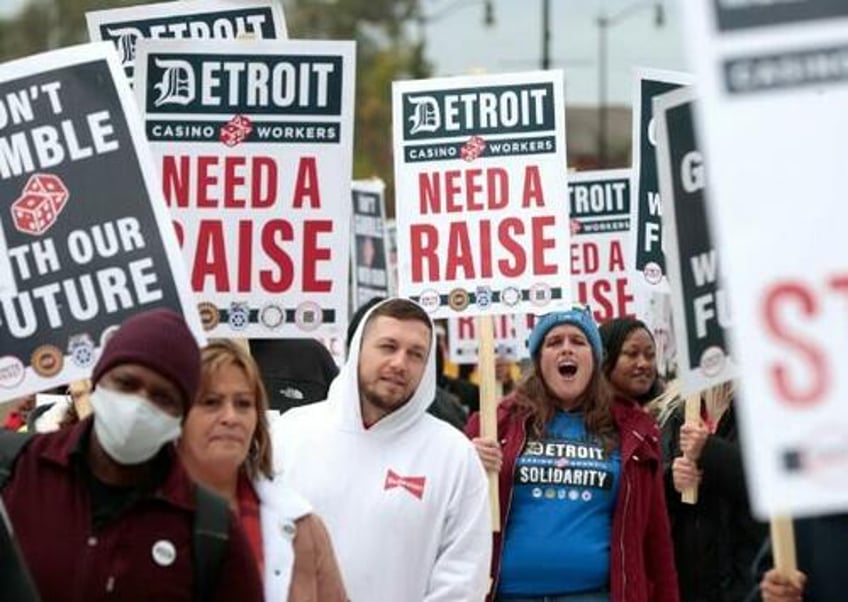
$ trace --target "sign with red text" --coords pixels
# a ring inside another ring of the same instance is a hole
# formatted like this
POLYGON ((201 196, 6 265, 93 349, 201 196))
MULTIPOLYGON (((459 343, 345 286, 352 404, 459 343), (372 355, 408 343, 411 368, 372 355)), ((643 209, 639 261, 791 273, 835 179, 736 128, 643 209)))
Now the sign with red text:
POLYGON ((389 274, 387 262, 387 249, 385 231, 385 183, 377 178, 372 180, 357 180, 353 182, 352 193, 353 221, 351 243, 351 262, 352 306, 354 310, 376 297, 389 298, 389 274))
MULTIPOLYGON (((478 364, 479 335, 477 329, 478 318, 473 316, 448 318, 448 358, 450 362, 458 364, 478 364)), ((526 345, 526 333, 524 328, 517 328, 516 324, 526 320, 524 315, 501 314, 492 317, 495 352, 497 357, 512 361, 518 361, 527 356, 526 345), (524 333, 524 338, 519 340, 519 333, 524 333)))
POLYGON ((205 341, 173 229, 135 103, 112 46, 98 43, 55 51, 0 65, 0 226, 3 242, 0 255, 11 260, 11 284, 17 294, 0 298, 0 401, 41 391, 75 380, 88 378, 108 337, 126 319, 144 310, 166 307, 183 314, 201 344, 205 341))
POLYGON ((844 3, 827 0, 812 0, 772 6, 768 3, 684 2, 690 51, 698 81, 698 133, 703 143, 710 195, 711 220, 733 311, 733 347, 742 369, 742 394, 739 407, 751 502, 758 517, 779 514, 802 516, 848 510, 848 373, 842 367, 848 351, 848 255, 845 251, 844 159, 848 153, 848 72, 844 59, 848 45, 848 23, 844 3))
POLYGON ((287 37, 286 24, 280 3, 270 0, 183 0, 86 12, 89 35, 92 41, 110 41, 114 43, 119 53, 122 65, 129 80, 133 82, 136 46, 139 39, 225 39, 248 38, 283 39, 287 37))
POLYGON ((631 280, 633 274, 626 262, 631 237, 630 200, 630 169, 578 172, 569 174, 568 186, 571 241, 570 268, 572 289, 576 300, 591 307, 596 321, 601 323, 617 317, 634 317, 642 314, 642 309, 634 292, 631 280))
POLYGON ((681 394, 686 397, 737 378, 737 369, 729 348, 731 314, 726 290, 721 282, 719 255, 715 246, 707 214, 709 198, 707 190, 703 156, 694 125, 695 90, 687 87, 654 97, 658 175, 664 215, 665 250, 672 301, 678 356, 678 377, 681 382, 681 394))
POLYGON ((562 71, 460 77, 393 83, 393 98, 396 202, 400 295, 416 300, 434 317, 529 312, 544 313, 569 304, 565 136, 562 71))
POLYGON ((347 326, 351 173, 353 117, 354 43, 342 42, 140 40, 137 47, 136 92, 144 114, 146 132, 160 163, 163 188, 185 256, 205 327, 212 336, 271 338, 308 336, 321 337, 343 336, 347 326))
POLYGON ((659 192, 655 151, 655 122, 653 116, 652 98, 692 83, 692 78, 688 74, 648 69, 637 69, 634 73, 634 89, 632 139, 633 156, 631 182, 631 216, 634 233, 631 244, 632 269, 641 277, 635 277, 634 285, 647 291, 668 292, 665 259, 662 246, 662 204, 659 192))

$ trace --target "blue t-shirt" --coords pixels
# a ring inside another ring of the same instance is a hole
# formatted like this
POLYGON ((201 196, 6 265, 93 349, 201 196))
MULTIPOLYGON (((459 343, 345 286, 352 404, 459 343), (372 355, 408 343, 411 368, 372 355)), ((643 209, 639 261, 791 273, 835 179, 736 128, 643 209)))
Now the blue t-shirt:
POLYGON ((520 596, 554 595, 602 589, 608 586, 612 516, 619 486, 620 468, 620 455, 617 449, 611 454, 605 453, 601 441, 587 434, 582 413, 557 412, 548 426, 545 440, 529 440, 515 464, 513 493, 504 540, 498 594, 520 596))

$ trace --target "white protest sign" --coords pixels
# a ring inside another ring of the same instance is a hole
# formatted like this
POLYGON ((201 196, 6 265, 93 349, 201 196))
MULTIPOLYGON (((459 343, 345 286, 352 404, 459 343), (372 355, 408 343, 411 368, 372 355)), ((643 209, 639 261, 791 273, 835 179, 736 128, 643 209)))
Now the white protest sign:
POLYGON ((434 317, 507 313, 546 312, 569 304, 565 137, 562 71, 549 71, 516 74, 472 76, 393 83, 393 119, 400 295, 417 301, 434 317))
POLYGON ((164 191, 182 246, 204 323, 211 336, 255 338, 314 337, 327 341, 328 348, 338 348, 331 339, 344 340, 347 318, 353 109, 354 49, 353 42, 139 40, 135 89, 151 145, 159 160, 164 191))
POLYGON ((351 243, 351 261, 352 307, 356 309, 375 297, 389 298, 389 278, 387 248, 385 230, 385 184, 381 179, 373 180, 357 180, 352 183, 352 207, 353 221, 351 243))
MULTIPOLYGON (((478 364, 478 351, 480 335, 477 331, 477 320, 473 316, 448 318, 448 360, 457 364, 478 364)), ((494 317, 493 326, 494 343, 496 356, 512 361, 517 361, 526 356, 526 339, 519 339, 517 335, 516 324, 523 320, 525 316, 502 314, 494 317)))
POLYGON ((268 39, 283 39, 287 37, 286 24, 280 3, 273 0, 183 0, 179 1, 100 10, 85 13, 91 41, 112 41, 118 50, 127 77, 133 83, 136 46, 140 39, 235 39, 241 37, 248 37, 268 39))
POLYGON ((601 323, 617 317, 634 317, 643 313, 642 306, 634 291, 632 282, 633 272, 626 263, 632 231, 630 215, 630 169, 578 172, 570 174, 568 183, 571 238, 570 268, 572 289, 578 302, 591 306, 596 321, 601 323))
POLYGON ((720 277, 719 255, 715 247, 707 215, 709 199, 706 189, 705 166, 701 149, 694 125, 695 91, 689 86, 654 98, 657 158, 660 192, 663 204, 664 244, 674 317, 674 330, 678 352, 678 376, 681 381, 681 394, 686 397, 734 379, 738 370, 729 349, 731 318, 728 298, 720 277))
POLYGON ((848 5, 839 1, 780 3, 684 2, 692 64, 699 81, 699 136, 703 137, 714 229, 722 259, 722 270, 733 308, 733 347, 743 371, 740 416, 753 510, 760 516, 814 514, 848 510, 848 374, 842 366, 848 351, 848 260, 845 250, 845 157, 848 152, 848 25, 848 5))
POLYGON ((69 395, 38 393, 35 398, 36 407, 45 406, 45 405, 64 404, 70 405, 72 401, 69 395))
POLYGON ((655 148, 655 122, 653 118, 652 98, 693 82, 691 76, 684 73, 641 68, 634 71, 634 95, 632 111, 632 140, 633 156, 631 182, 631 216, 634 234, 632 238, 632 261, 628 262, 634 272, 634 285, 647 291, 668 292, 665 263, 662 246, 662 206, 657 178, 655 148))
POLYGON ((0 65, 0 149, 0 193, 6 246, 0 253, 11 258, 17 295, 0 300, 0 401, 33 393, 88 377, 108 336, 128 317, 151 308, 169 308, 183 314, 201 344, 206 344, 155 167, 132 95, 111 44, 97 43, 55 51, 0 65))

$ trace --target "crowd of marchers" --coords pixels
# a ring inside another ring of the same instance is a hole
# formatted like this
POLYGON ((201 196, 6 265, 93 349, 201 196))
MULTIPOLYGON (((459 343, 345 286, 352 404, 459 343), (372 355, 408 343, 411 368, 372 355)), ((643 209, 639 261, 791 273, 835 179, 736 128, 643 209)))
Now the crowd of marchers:
POLYGON ((325 349, 310 341, 254 341, 252 347, 218 339, 201 349, 181 316, 163 309, 141 313, 125 321, 104 347, 89 381, 73 383, 59 403, 32 407, 32 399, 17 401, 0 434, 0 560, 3 600, 55 602, 127 601, 434 602, 782 602, 839 600, 846 580, 839 568, 845 521, 840 515, 797 522, 799 571, 789 576, 770 568, 767 529, 750 514, 731 382, 702 395, 700 420, 686 422, 680 397, 657 374, 656 345, 648 327, 638 319, 617 318, 598 327, 589 308, 577 306, 540 317, 528 338, 529 359, 516 379, 516 367, 498 363, 498 378, 504 394, 497 407, 497 436, 482 438, 478 390, 470 381, 446 375, 444 334, 419 305, 405 299, 375 299, 352 317, 346 362, 338 371, 325 349), (496 474, 499 529, 493 533, 487 472, 496 474), (697 489, 697 502, 683 503, 680 492, 697 489))

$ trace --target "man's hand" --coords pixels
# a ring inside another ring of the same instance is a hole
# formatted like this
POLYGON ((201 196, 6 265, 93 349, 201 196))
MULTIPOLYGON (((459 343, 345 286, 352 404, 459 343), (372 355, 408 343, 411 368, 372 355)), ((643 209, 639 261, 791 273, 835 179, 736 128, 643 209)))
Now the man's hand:
POLYGON ((804 586, 806 581, 806 577, 801 571, 795 571, 793 575, 789 578, 782 575, 778 570, 773 568, 766 573, 763 578, 760 585, 763 602, 802 602, 804 586))
POLYGON ((483 465, 487 472, 499 473, 503 463, 503 455, 500 446, 496 440, 492 439, 484 439, 479 437, 472 440, 472 441, 483 465))
POLYGON ((699 422, 698 424, 685 423, 681 428, 680 433, 680 449, 683 455, 694 462, 698 461, 700 457, 708 436, 709 436, 709 431, 704 424, 699 422))
POLYGON ((702 477, 702 471, 698 470, 696 463, 684 456, 676 458, 673 462, 672 467, 673 482, 675 490, 682 493, 683 491, 699 485, 702 477))

